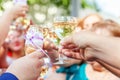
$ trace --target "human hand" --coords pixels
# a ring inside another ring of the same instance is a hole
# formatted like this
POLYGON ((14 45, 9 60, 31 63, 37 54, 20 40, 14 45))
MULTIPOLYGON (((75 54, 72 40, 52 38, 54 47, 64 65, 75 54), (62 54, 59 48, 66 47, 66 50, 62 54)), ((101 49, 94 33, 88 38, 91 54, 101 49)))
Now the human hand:
POLYGON ((38 76, 39 78, 40 73, 40 69, 43 64, 43 62, 44 62, 42 58, 44 55, 40 54, 40 52, 38 51, 36 51, 30 54, 28 54, 28 55, 18 59, 17 60, 12 63, 14 64, 11 64, 8 68, 6 72, 9 72, 13 74, 20 80, 37 80, 38 76))
POLYGON ((18 4, 15 5, 11 8, 7 10, 6 9, 6 13, 12 17, 14 19, 21 16, 22 17, 24 17, 25 16, 27 11, 28 11, 28 6, 26 5, 16 5, 18 4))
POLYGON ((59 48, 59 52, 71 58, 77 59, 81 60, 82 58, 80 54, 82 50, 80 48, 73 44, 68 44, 68 46, 62 46, 62 47, 60 50, 59 48))
POLYGON ((81 31, 79 32, 73 33, 72 35, 67 37, 61 41, 62 48, 61 52, 62 50, 62 53, 69 57, 81 60, 81 59, 88 60, 89 59, 90 61, 93 56, 90 54, 95 52, 94 48, 92 48, 90 43, 94 38, 93 39, 94 35, 92 32, 82 31, 81 31))
POLYGON ((44 39, 43 49, 47 50, 48 51, 54 50, 58 50, 58 47, 49 39, 44 39))
POLYGON ((57 59, 59 54, 58 53, 58 49, 56 45, 50 40, 48 39, 46 39, 44 40, 43 49, 46 50, 51 59, 52 62, 55 62, 56 61, 56 57, 57 59))
MULTIPOLYGON (((61 40, 61 42, 60 42, 62 46, 67 47, 68 47, 68 45, 74 44, 76 46, 80 48, 84 48, 88 46, 90 46, 90 42, 95 38, 93 38, 95 34, 89 31, 78 31, 80 32, 75 32, 73 33, 69 36, 68 36, 61 40)), ((71 47, 71 46, 70 45, 70 47, 71 47)))

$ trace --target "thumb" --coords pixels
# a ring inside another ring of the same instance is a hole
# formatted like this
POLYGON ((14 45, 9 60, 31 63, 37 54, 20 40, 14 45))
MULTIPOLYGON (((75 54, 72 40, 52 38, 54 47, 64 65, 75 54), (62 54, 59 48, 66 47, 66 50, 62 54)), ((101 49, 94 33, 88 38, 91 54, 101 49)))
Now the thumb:
POLYGON ((73 41, 72 36, 69 36, 65 37, 65 38, 61 40, 60 44, 63 46, 65 46, 69 44, 73 43, 73 41))
POLYGON ((31 57, 33 58, 37 58, 40 59, 44 57, 45 56, 43 52, 41 50, 37 50, 35 51, 30 54, 27 55, 31 57))

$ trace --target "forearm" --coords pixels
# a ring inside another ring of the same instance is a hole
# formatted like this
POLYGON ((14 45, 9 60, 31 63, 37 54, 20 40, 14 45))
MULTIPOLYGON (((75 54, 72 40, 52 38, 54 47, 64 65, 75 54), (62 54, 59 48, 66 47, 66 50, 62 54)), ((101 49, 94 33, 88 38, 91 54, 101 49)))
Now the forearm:
POLYGON ((8 33, 10 25, 13 19, 13 17, 10 13, 10 11, 5 11, 1 17, 0 22, 0 47, 1 45, 4 41, 8 33))
POLYGON ((94 53, 93 56, 104 61, 105 62, 115 67, 120 69, 120 63, 119 65, 120 61, 120 38, 106 37, 101 37, 99 36, 95 38, 94 41, 91 41, 90 46, 90 47, 99 52, 100 53, 94 53))
POLYGON ((98 62, 107 69, 114 74, 119 77, 120 77, 120 69, 118 69, 114 67, 113 67, 106 63, 98 59, 97 62, 98 62))

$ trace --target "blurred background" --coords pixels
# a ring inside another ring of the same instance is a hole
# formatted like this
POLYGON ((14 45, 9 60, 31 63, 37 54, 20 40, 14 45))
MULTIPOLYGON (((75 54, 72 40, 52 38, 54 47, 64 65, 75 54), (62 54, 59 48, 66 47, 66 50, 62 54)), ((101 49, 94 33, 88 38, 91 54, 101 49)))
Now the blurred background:
MULTIPOLYGON (((82 18, 83 17, 89 14, 93 13, 97 13, 101 14, 105 18, 111 18, 117 21, 118 22, 119 22, 120 14, 120 6, 119 4, 120 0, 28 0, 28 4, 30 9, 28 13, 28 18, 33 20, 34 23, 39 24, 43 23, 46 24, 50 24, 52 21, 54 16, 61 16, 59 15, 66 16, 73 16, 82 18)), ((2 15, 3 11, 13 5, 13 1, 11 0, 0 0, 0 16, 2 15)))

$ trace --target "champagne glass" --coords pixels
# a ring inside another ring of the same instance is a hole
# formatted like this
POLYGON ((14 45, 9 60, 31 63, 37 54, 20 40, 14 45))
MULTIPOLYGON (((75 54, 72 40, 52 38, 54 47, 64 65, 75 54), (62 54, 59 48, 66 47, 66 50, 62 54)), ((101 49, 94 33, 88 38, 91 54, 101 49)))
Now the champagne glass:
POLYGON ((49 68, 50 67, 51 67, 50 57, 48 55, 42 48, 43 46, 43 38, 44 40, 42 32, 41 29, 42 31, 41 27, 40 27, 37 25, 31 25, 26 34, 25 39, 26 39, 25 46, 25 51, 26 55, 31 53, 37 50, 40 51, 40 54, 44 54, 45 56, 45 58, 43 58, 45 63, 46 64, 42 66, 41 70, 40 77, 45 78, 47 72, 49 68))
MULTIPOLYGON (((53 27, 54 25, 54 30, 56 34, 59 38, 60 40, 69 35, 74 31, 77 25, 77 21, 75 17, 67 16, 58 16, 60 17, 55 17, 54 20, 53 27)), ((55 64, 66 64, 65 61, 65 60, 69 59, 67 57, 62 55, 63 54, 59 54, 58 62, 55 64)), ((60 42, 60 41, 59 40, 59 42, 60 42)))

